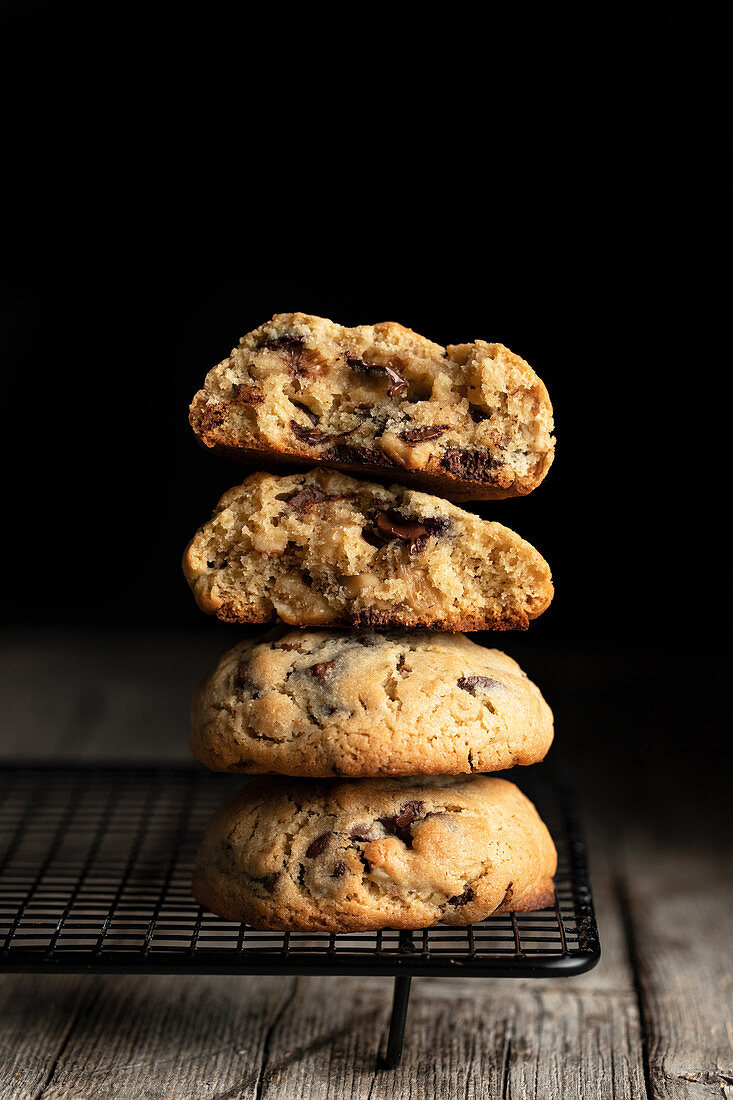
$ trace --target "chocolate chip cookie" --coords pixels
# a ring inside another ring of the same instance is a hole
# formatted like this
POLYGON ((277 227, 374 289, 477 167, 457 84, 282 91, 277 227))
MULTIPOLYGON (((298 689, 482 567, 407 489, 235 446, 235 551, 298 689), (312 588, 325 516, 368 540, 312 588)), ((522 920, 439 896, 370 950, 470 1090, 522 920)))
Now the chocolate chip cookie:
POLYGON ((491 776, 467 777, 312 781, 269 778, 256 780, 227 802, 210 822, 198 854, 193 877, 193 892, 201 905, 226 918, 264 929, 342 932, 385 928, 416 929, 443 923, 461 925, 477 922, 494 913, 540 909, 552 904, 556 854, 550 835, 531 802, 511 782, 491 776))
POLYGON ((202 445, 239 460, 279 459, 311 465, 321 463, 355 472, 379 474, 456 499, 496 499, 527 494, 543 480, 554 458, 552 407, 544 384, 525 361, 501 344, 482 342, 441 347, 395 322, 347 328, 304 313, 281 314, 242 338, 229 357, 210 371, 191 405, 190 422, 202 445))
POLYGON ((548 564, 530 544, 499 523, 486 521, 443 500, 396 485, 386 487, 353 479, 330 469, 286 476, 257 473, 223 495, 211 520, 199 530, 184 553, 183 570, 201 609, 228 622, 265 622, 279 620, 295 626, 338 625, 369 628, 416 627, 448 631, 523 628, 547 608, 554 594, 548 564))
POLYGON ((512 659, 501 652, 480 647, 461 634, 421 633, 398 634, 319 632, 276 629, 268 637, 242 642, 223 656, 212 675, 199 689, 193 701, 191 749, 196 757, 212 770, 251 773, 271 772, 300 777, 437 775, 495 771, 542 760, 554 737, 552 715, 539 690, 512 659))

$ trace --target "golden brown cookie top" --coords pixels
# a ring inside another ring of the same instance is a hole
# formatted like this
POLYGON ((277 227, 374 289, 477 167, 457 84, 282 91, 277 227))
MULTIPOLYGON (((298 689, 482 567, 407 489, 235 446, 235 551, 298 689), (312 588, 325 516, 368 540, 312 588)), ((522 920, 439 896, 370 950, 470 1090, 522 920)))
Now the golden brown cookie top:
POLYGON ((485 776, 299 782, 278 778, 261 779, 249 785, 222 808, 209 825, 195 865, 194 889, 199 901, 221 915, 265 928, 352 930, 386 927, 403 928, 427 927, 442 921, 455 924, 473 923, 494 912, 540 908, 552 901, 556 856, 553 841, 531 802, 509 781, 485 776))
POLYGON ((540 692, 508 655, 477 645, 463 635, 426 632, 396 633, 285 630, 280 628, 263 637, 242 642, 227 653, 195 695, 192 711, 192 751, 205 765, 218 771, 271 772, 296 776, 368 776, 489 772, 541 761, 553 741, 552 715, 540 692))

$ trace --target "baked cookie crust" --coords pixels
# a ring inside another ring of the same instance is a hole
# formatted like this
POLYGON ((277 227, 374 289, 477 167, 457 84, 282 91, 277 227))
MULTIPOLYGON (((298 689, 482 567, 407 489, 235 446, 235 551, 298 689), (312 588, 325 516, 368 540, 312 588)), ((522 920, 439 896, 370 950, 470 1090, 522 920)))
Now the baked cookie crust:
POLYGON ((501 344, 482 341, 443 347, 394 322, 346 328, 327 319, 301 313, 283 313, 243 337, 229 357, 210 371, 190 407, 190 424, 204 447, 241 461, 322 464, 354 472, 393 478, 457 500, 499 499, 528 494, 544 479, 554 458, 553 413, 546 386, 527 363, 501 344))
POLYGON ((385 928, 418 929, 441 923, 466 926, 495 913, 541 909, 553 903, 556 852, 548 831, 531 802, 512 783, 492 776, 424 778, 302 782, 271 778, 254 781, 226 803, 208 825, 195 865, 192 890, 200 904, 223 917, 262 929, 343 932, 385 928))
POLYGON ((202 684, 193 699, 191 749, 198 760, 213 770, 246 773, 275 773, 299 777, 440 775, 495 771, 542 761, 553 741, 553 714, 541 694, 515 661, 500 651, 479 646, 461 634, 303 631, 279 629, 263 638, 241 642, 222 657, 212 675, 202 684))

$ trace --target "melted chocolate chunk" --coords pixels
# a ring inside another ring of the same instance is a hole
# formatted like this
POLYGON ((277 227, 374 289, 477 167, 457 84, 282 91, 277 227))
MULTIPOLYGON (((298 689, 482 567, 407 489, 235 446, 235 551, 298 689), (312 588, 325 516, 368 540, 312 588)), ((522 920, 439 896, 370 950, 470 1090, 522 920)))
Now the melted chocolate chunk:
POLYGON ((318 446, 330 441, 339 440, 347 437, 357 429, 353 428, 335 435, 330 435, 317 428, 308 429, 297 424, 297 422, 291 420, 290 425, 292 433, 300 440, 311 446, 318 446))
POLYGON ((438 536, 446 532, 451 526, 450 520, 441 518, 433 518, 405 517, 393 510, 376 513, 375 522, 378 531, 391 538, 399 538, 410 543, 409 551, 411 555, 423 550, 430 535, 438 536))
POLYGON ((467 885, 464 889, 461 894, 450 898, 448 904, 457 907, 464 906, 473 900, 475 895, 471 886, 467 885))
POLYGON ((233 403, 245 405, 253 405, 263 403, 265 399, 262 390, 255 386, 241 384, 236 386, 231 400, 233 403))
POLYGON ((307 486, 288 497, 283 498, 295 511, 302 515, 308 512, 310 508, 317 504, 344 499, 352 499, 348 496, 329 495, 317 486, 307 486))
POLYGON ((367 362, 360 358, 347 356, 346 361, 351 368, 364 373, 372 373, 384 371, 390 380, 391 384, 388 389, 388 394, 393 397, 400 396, 406 392, 408 388, 408 381, 392 367, 388 365, 376 364, 367 362))
POLYGON ((267 339, 258 346, 262 348, 277 350, 282 349, 295 349, 303 347, 304 343, 304 337, 297 335, 284 335, 279 337, 267 339))
POLYGON ((422 812, 424 808, 424 802, 420 800, 412 800, 402 806, 394 817, 381 818, 380 821, 388 833, 396 836, 410 848, 412 843, 412 835, 409 827, 416 821, 422 819, 422 812))
POLYGON ((325 686, 329 672, 333 669, 334 661, 330 661, 321 662, 312 666, 307 670, 320 681, 321 684, 325 686))
POLYGON ((276 650, 289 651, 293 651, 302 652, 302 648, 299 644, 283 643, 273 644, 273 649, 276 650))
POLYGON ((462 677, 457 680, 457 686, 463 690, 475 695, 475 688, 481 688, 485 690, 490 690, 496 687, 505 687, 502 683, 488 676, 476 675, 466 677, 462 677))
POLYGON ((338 878, 343 876, 346 870, 346 864, 342 861, 337 861, 334 866, 332 873, 332 877, 338 878))
POLYGON ((367 635, 359 638, 358 641, 362 646, 367 647, 372 647, 376 644, 374 639, 367 635))
POLYGON ((394 464, 380 451, 376 451, 367 447, 342 444, 337 444, 320 456, 335 464, 379 466, 394 468, 394 464))
POLYGON ((490 454, 486 451, 473 451, 457 448, 447 448, 441 460, 440 465, 453 476, 460 479, 479 482, 488 482, 492 480, 493 471, 497 465, 490 454))
POLYGON ((474 423, 480 423, 490 418, 491 414, 482 409, 481 407, 472 403, 469 403, 469 413, 474 423))
POLYGON ((309 349, 305 345, 305 340, 304 336, 288 335, 264 341, 259 347, 282 352, 285 364, 291 374, 315 376, 322 373, 327 366, 326 362, 318 351, 309 349))
POLYGON ((436 425, 434 426, 427 426, 410 429, 399 434, 399 438, 411 446, 415 446, 427 441, 433 440, 439 438, 445 431, 449 430, 450 425, 436 425))
POLYGON ((325 849, 331 836, 331 832, 326 832, 317 838, 310 844, 305 853, 307 858, 313 858, 321 854, 325 849))
POLYGON ((319 415, 314 412, 304 404, 291 398, 291 403, 306 415, 314 426, 318 424, 320 420, 319 415))
POLYGON ((362 825, 354 828, 354 829, 350 834, 350 838, 352 841, 363 842, 369 842, 375 839, 369 826, 362 825))
POLYGON ((249 676, 248 671, 248 666, 246 661, 241 661, 238 665, 236 677, 236 686, 242 690, 246 690, 252 693, 254 697, 257 697, 257 690, 255 685, 249 676))
POLYGON ((296 421, 291 420, 290 425, 291 430, 298 440, 312 446, 318 446, 329 441, 332 437, 318 428, 306 428, 298 425, 296 421))

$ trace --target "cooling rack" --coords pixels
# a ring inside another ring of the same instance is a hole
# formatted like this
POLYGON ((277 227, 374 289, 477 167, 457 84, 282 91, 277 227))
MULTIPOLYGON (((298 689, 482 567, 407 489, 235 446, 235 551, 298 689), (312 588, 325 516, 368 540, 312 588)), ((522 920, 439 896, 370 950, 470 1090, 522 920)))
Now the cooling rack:
POLYGON ((384 1065, 395 1066, 400 1058, 412 976, 547 977, 578 974, 593 967, 601 956, 583 840, 568 792, 544 765, 540 774, 520 775, 519 785, 535 801, 556 842, 559 857, 555 906, 535 913, 494 916, 470 927, 439 927, 422 931, 331 934, 265 932, 215 917, 194 903, 189 886, 193 858, 207 820, 224 799, 241 785, 242 779, 184 767, 33 767, 17 765, 0 767, 0 970, 20 972, 181 973, 241 974, 272 973, 336 975, 369 974, 395 977, 393 1012, 384 1065))

